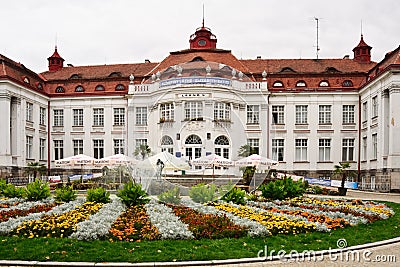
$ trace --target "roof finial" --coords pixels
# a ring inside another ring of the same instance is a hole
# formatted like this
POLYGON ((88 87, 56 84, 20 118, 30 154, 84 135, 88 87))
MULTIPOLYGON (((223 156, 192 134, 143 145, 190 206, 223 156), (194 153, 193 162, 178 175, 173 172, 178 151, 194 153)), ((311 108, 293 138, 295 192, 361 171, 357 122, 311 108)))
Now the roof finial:
POLYGON ((55 35, 55 49, 57 52, 57 32, 55 35))
POLYGON ((204 27, 204 2, 203 4, 203 13, 202 24, 203 29, 204 27))
POLYGON ((360 28, 361 32, 361 38, 363 38, 363 30, 362 25, 363 27, 362 22, 362 18, 361 20, 360 26, 361 30, 360 28))

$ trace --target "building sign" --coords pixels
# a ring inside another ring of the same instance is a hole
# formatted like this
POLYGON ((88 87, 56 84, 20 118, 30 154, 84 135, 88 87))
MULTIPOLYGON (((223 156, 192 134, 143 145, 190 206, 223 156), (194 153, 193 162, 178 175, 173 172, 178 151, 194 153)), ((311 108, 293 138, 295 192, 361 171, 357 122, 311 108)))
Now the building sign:
POLYGON ((231 86, 231 80, 223 78, 207 77, 187 77, 183 78, 177 78, 169 79, 164 81, 160 81, 159 86, 160 88, 170 86, 178 85, 197 84, 218 85, 227 86, 231 86))

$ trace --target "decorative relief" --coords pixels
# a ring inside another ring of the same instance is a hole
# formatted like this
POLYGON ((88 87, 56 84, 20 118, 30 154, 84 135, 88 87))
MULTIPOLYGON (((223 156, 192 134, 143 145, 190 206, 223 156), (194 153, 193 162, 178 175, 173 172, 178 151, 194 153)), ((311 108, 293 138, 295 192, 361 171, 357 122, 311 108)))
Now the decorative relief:
POLYGON ((185 127, 186 130, 191 131, 200 131, 205 129, 205 123, 197 121, 189 121, 191 122, 187 122, 184 127, 185 127))

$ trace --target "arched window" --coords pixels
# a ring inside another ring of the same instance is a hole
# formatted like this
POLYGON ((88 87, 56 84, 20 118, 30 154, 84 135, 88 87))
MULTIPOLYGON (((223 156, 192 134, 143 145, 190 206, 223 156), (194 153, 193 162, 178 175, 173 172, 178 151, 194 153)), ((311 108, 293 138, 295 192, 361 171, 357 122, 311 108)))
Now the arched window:
POLYGON ((319 83, 319 87, 329 87, 329 82, 325 80, 324 80, 319 83))
POLYGON ((194 58, 193 58, 191 62, 204 61, 205 61, 202 57, 198 56, 194 58))
POLYGON ((173 154, 173 139, 169 136, 166 135, 162 137, 161 142, 161 152, 166 151, 171 154, 173 154))
POLYGON ((280 72, 297 72, 292 69, 293 68, 288 67, 283 67, 285 68, 282 68, 280 72))
POLYGON ((229 140, 226 136, 222 135, 221 135, 217 137, 214 142, 215 146, 215 154, 223 157, 229 159, 229 140))
POLYGON ((121 91, 125 90, 125 86, 121 84, 118 84, 115 88, 116 91, 121 91))
POLYGON ((75 92, 84 92, 85 91, 83 87, 83 86, 80 85, 75 88, 75 92))
POLYGON ((65 89, 61 86, 58 86, 55 91, 57 93, 65 93, 65 89))
POLYGON ((306 87, 306 84, 304 80, 299 80, 301 81, 297 81, 296 86, 297 87, 306 87))
POLYGON ((283 82, 279 81, 276 81, 273 83, 273 87, 283 87, 284 85, 283 86, 283 82))
POLYGON ((350 80, 345 80, 344 82, 343 80, 342 86, 345 87, 353 87, 353 82, 350 80))
POLYGON ((113 72, 108 76, 111 77, 121 77, 122 76, 121 72, 113 72))
POLYGON ((105 89, 103 85, 98 85, 95 87, 95 91, 104 91, 105 89))
POLYGON ((229 145, 229 141, 227 137, 223 135, 219 136, 215 139, 215 140, 214 144, 217 145, 229 145))
POLYGON ((70 77, 70 79, 79 79, 82 77, 78 74, 72 74, 70 77))
POLYGON ((39 90, 43 90, 43 87, 41 83, 39 83, 38 82, 37 87, 39 90))
POLYGON ((200 137, 196 135, 190 135, 186 138, 185 143, 186 144, 202 144, 202 141, 200 137))

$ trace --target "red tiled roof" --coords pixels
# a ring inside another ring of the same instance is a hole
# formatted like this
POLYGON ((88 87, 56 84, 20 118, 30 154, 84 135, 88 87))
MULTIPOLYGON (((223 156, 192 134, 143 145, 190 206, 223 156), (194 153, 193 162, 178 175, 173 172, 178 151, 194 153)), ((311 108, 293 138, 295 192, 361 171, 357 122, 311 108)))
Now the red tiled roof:
POLYGON ((99 79, 109 77, 113 73, 120 73, 121 77, 128 77, 132 74, 137 77, 143 77, 153 69, 158 63, 136 63, 134 64, 121 64, 105 65, 83 66, 69 67, 65 67, 55 72, 50 72, 48 71, 41 73, 47 80, 68 80, 72 75, 77 74, 80 78, 85 79, 99 79))
POLYGON ((343 73, 366 72, 373 68, 376 64, 375 62, 367 63, 362 64, 350 59, 257 59, 253 60, 240 60, 252 73, 262 73, 264 70, 268 73, 279 73, 285 68, 289 68, 298 73, 320 73, 327 72, 327 70, 336 70, 343 73))
POLYGON ((221 63, 227 65, 245 73, 249 73, 248 68, 239 60, 231 54, 231 51, 218 49, 192 50, 189 49, 175 52, 171 52, 169 56, 167 57, 154 68, 149 74, 156 73, 158 71, 162 71, 168 68, 168 67, 184 63, 190 62, 194 59, 200 57, 205 61, 221 63))

